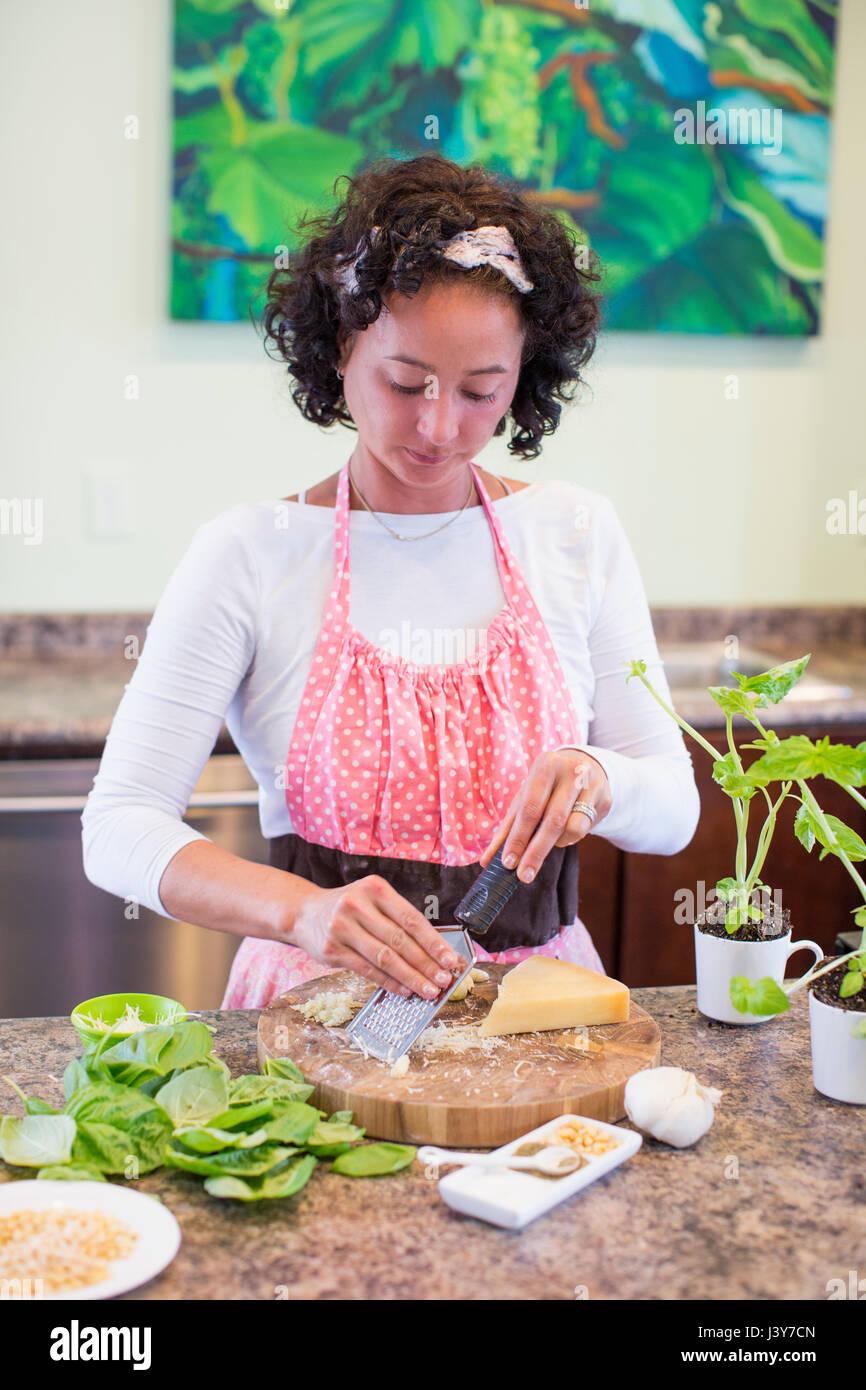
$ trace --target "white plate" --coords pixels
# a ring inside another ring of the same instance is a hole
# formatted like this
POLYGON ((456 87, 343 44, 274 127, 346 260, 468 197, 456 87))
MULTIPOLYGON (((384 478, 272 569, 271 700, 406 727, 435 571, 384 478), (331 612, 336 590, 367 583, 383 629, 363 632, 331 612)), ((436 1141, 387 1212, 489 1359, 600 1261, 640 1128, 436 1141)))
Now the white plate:
POLYGON ((438 1190, 447 1204, 457 1211, 509 1229, 519 1229, 568 1198, 630 1157, 641 1147, 643 1137, 637 1132, 584 1116, 569 1114, 559 1116, 528 1133, 493 1151, 497 1155, 508 1155, 525 1143, 545 1139, 552 1141, 554 1132, 570 1121, 591 1125, 620 1140, 618 1147, 602 1155, 590 1156, 586 1164, 569 1176, 554 1180, 515 1170, 488 1170, 468 1165, 453 1171, 439 1181, 438 1190))
POLYGON ((46 1295, 45 1299, 74 1300, 91 1300, 111 1297, 138 1287, 153 1278, 173 1260, 181 1243, 181 1231, 176 1219, 162 1203, 147 1195, 108 1182, 52 1180, 11 1181, 0 1184, 0 1218, 20 1209, 95 1210, 114 1215, 138 1234, 138 1240, 131 1256, 111 1262, 111 1276, 100 1283, 46 1295))

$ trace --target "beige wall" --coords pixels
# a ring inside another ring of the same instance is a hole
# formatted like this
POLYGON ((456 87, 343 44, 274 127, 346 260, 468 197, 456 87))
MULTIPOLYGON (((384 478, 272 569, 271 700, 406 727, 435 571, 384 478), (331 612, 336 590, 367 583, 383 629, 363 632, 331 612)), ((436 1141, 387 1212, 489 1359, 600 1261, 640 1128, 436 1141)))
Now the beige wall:
MULTIPOLYGON (((289 398, 286 380, 247 324, 172 324, 167 313, 171 5, 165 0, 42 0, 3 6, 0 90, 3 121, 0 287, 3 382, 0 497, 42 497, 44 542, 28 546, 21 535, 0 535, 0 591, 3 609, 17 611, 150 610, 198 523, 241 500, 285 495, 336 470, 349 454, 354 436, 340 428, 328 434, 302 420, 289 398), (124 535, 95 533, 91 497, 107 481, 125 491, 130 530, 124 535), (141 139, 124 140, 122 123, 132 113, 141 119, 141 139), (123 383, 130 373, 140 381, 140 400, 126 400, 123 383)), ((825 526, 827 500, 855 489, 866 505, 864 426, 866 418, 866 200, 860 103, 866 50, 866 3, 845 0, 841 22, 824 330, 819 340, 800 342, 618 333, 604 340, 589 371, 593 397, 571 411, 539 461, 521 468, 495 440, 481 457, 485 467, 529 479, 564 476, 610 495, 634 544, 652 605, 866 601, 866 535, 829 536, 825 526), (737 375, 739 399, 726 399, 725 380, 737 375)))

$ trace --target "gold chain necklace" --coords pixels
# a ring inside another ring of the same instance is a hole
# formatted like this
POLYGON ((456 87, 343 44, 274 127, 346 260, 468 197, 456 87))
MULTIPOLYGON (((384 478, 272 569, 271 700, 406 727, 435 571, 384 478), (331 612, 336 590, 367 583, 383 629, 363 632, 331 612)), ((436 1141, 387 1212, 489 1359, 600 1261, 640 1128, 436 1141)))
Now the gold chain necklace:
POLYGON ((471 475, 469 493, 463 507, 450 519, 432 531, 419 536, 408 536, 402 535, 389 526, 370 506, 357 486, 351 472, 351 464, 347 465, 349 479, 363 505, 372 516, 395 538, 401 541, 413 541, 427 538, 439 532, 452 524, 467 508, 471 500, 474 489, 474 481, 471 475))

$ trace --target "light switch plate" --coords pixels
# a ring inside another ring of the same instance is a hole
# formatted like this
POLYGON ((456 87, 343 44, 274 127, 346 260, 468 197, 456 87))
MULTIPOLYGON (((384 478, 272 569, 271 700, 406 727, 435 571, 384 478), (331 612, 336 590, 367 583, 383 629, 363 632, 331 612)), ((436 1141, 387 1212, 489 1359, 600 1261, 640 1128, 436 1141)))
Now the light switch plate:
POLYGON ((87 528, 93 537, 115 537, 132 535, 134 530, 132 486, 129 479, 118 473, 103 471, 89 471, 85 476, 85 493, 87 528))

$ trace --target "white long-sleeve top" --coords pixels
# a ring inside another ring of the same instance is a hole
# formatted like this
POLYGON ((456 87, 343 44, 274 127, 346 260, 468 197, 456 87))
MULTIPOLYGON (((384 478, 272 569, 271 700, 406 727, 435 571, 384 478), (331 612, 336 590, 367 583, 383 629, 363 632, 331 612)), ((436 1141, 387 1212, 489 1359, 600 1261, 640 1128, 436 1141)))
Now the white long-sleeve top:
MULTIPOLYGON (((293 831, 281 775, 333 578, 335 512, 328 507, 271 500, 237 505, 199 527, 158 602, 138 661, 114 717, 97 774, 82 815, 84 872, 91 883, 169 917, 159 897, 159 882, 170 860, 184 845, 206 836, 182 820, 224 722, 258 785, 261 830, 267 839, 293 831)), ((501 526, 548 629, 582 724, 590 733, 584 749, 605 768, 612 794, 612 810, 591 830, 624 850, 673 855, 691 841, 701 809, 690 754, 679 728, 621 662, 642 657, 656 691, 670 699, 637 562, 612 502, 603 494, 563 480, 532 484, 493 502, 501 526)), ((470 508, 439 534, 407 544, 395 539, 366 511, 350 511, 351 622, 370 640, 419 664, 463 661, 473 635, 486 629, 505 601, 488 520, 481 505, 470 508), (442 641, 428 656, 418 655, 418 635, 467 631, 466 643, 442 641)), ((422 536, 450 514, 382 515, 401 534, 422 536)))

